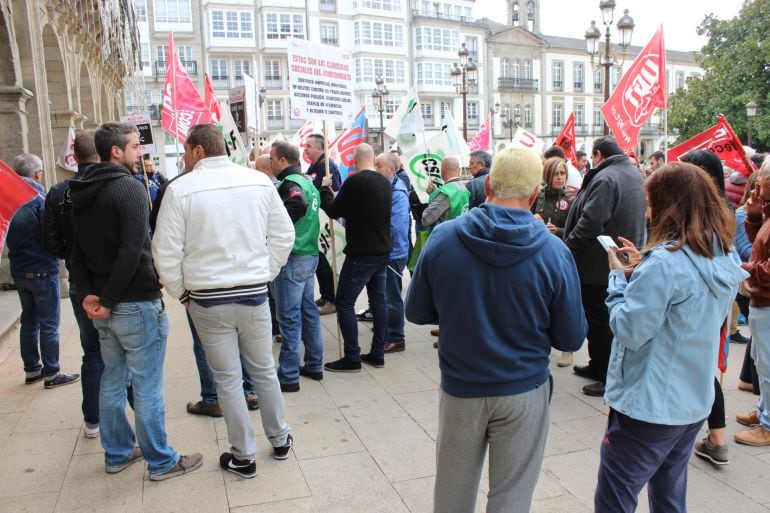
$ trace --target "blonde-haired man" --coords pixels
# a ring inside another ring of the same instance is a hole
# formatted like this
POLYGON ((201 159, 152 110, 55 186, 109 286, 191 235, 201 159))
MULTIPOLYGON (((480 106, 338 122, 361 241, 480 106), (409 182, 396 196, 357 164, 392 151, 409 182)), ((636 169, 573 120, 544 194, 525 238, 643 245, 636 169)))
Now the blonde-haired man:
POLYGON ((580 303, 580 290, 576 266, 568 249, 529 212, 539 190, 543 166, 538 156, 525 150, 509 149, 495 156, 485 187, 488 202, 460 217, 437 226, 428 240, 413 276, 406 303, 406 318, 417 324, 435 324, 440 317, 442 338, 439 347, 441 386, 434 511, 444 513, 473 511, 486 449, 490 452, 488 512, 529 511, 543 456, 549 421, 548 405, 552 387, 549 372, 549 355, 552 347, 564 351, 576 351, 580 347, 588 329, 580 303), (463 301, 446 299, 462 297, 463 301))

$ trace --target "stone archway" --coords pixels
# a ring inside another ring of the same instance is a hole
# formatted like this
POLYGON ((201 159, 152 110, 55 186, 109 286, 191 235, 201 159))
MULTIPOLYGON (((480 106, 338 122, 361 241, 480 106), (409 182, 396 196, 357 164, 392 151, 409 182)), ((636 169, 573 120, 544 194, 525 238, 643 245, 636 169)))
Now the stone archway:
MULTIPOLYGON (((49 162, 55 162, 55 153, 66 144, 69 128, 74 126, 74 119, 78 115, 73 110, 73 104, 70 97, 71 88, 66 66, 65 56, 59 37, 51 25, 47 24, 43 28, 42 37, 46 84, 50 116, 52 148, 44 148, 48 153, 49 162)), ((55 173, 46 172, 47 186, 70 177, 72 174, 55 165, 55 173)))
POLYGON ((0 133, 0 159, 8 161, 18 154, 25 152, 28 146, 27 102, 31 96, 31 92, 21 87, 18 49, 15 39, 15 32, 9 12, 4 3, 0 8, 0 125, 4 128, 0 133))
POLYGON ((4 9, 0 8, 0 87, 17 86, 16 69, 16 64, 14 61, 14 54, 13 47, 11 43, 12 39, 12 32, 6 20, 6 14, 4 9))
POLYGON ((94 128, 99 124, 97 119, 91 79, 85 60, 83 60, 80 67, 79 86, 79 114, 84 117, 83 124, 83 128, 94 128))

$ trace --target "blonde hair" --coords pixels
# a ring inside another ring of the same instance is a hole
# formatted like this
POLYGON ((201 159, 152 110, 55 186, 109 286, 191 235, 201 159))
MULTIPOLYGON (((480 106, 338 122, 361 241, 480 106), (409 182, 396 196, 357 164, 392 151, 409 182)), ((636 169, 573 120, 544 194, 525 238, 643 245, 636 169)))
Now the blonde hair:
POLYGON ((537 187, 541 184, 543 167, 541 158, 532 151, 521 149, 506 148, 496 155, 493 160, 489 177, 490 188, 495 197, 503 199, 510 198, 528 198, 537 187))

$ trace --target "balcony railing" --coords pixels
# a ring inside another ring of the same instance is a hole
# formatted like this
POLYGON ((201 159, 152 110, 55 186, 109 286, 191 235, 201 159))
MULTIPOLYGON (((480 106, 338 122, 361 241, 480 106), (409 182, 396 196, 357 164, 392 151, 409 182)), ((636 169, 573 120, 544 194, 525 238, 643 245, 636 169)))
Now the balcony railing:
POLYGON ((574 82, 573 85, 573 90, 576 92, 582 92, 583 90, 583 82, 574 82))
POLYGON ((498 91, 538 91, 539 87, 539 80, 537 79, 504 78, 498 78, 498 91))
POLYGON ((552 82, 552 89, 555 91, 562 91, 563 87, 563 83, 562 81, 554 80, 552 82))
POLYGON ((468 120, 468 126, 471 127, 478 127, 479 125, 479 118, 477 117, 471 117, 469 116, 467 122, 468 120))
POLYGON ((595 81, 594 86, 594 93, 600 93, 603 91, 602 84, 600 83, 596 83, 595 81))
MULTIPOLYGON (((191 60, 182 60, 182 65, 185 71, 188 75, 192 75, 197 76, 198 74, 197 65, 197 61, 191 60)), ((165 76, 167 67, 168 66, 167 61, 155 61, 154 66, 155 75, 159 77, 165 76)))
POLYGON ((337 46, 338 44, 338 39, 335 37, 322 37, 321 39, 321 43, 326 45, 337 46))
POLYGON ((319 8, 320 12, 325 13, 336 13, 336 0, 320 0, 319 4, 319 8))
POLYGON ((276 118, 268 117, 267 122, 267 128, 270 130, 282 130, 284 127, 284 122, 283 118, 276 118))
POLYGON ((211 81, 214 89, 229 89, 230 85, 229 84, 229 80, 227 76, 219 76, 217 77, 212 77, 211 81))
POLYGON ((265 78, 264 85, 266 89, 283 89, 283 84, 282 80, 280 76, 266 76, 265 78))
POLYGON ((416 10, 412 10, 412 17, 427 17, 446 20, 462 22, 463 23, 471 23, 475 21, 475 19, 471 17, 463 16, 459 16, 451 14, 446 14, 442 12, 436 11, 430 11, 418 10, 414 9, 416 10))

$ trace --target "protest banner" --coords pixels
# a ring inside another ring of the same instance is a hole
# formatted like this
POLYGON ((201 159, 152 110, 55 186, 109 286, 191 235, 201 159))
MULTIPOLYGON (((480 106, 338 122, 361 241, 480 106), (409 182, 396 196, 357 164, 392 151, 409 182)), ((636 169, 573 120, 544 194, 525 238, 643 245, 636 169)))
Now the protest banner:
POLYGON ((63 147, 57 152, 56 161, 57 165, 68 171, 77 172, 77 163, 74 156, 74 148, 75 136, 73 128, 69 126, 67 134, 67 138, 63 147))
POLYGON ((139 131, 140 150, 142 154, 154 154, 156 151, 156 146, 154 142, 150 117, 144 113, 130 112, 125 115, 120 117, 121 122, 134 124, 139 131))
POLYGON ((668 150, 667 155, 667 161, 680 160, 688 151, 699 150, 709 150, 714 152, 726 166, 747 176, 751 175, 756 169, 753 163, 746 155, 741 142, 724 116, 719 114, 718 121, 715 125, 701 133, 668 150))
POLYGON ((359 109, 354 102, 353 78, 351 70, 352 60, 349 52, 333 46, 321 45, 304 40, 289 38, 288 45, 290 103, 290 115, 292 119, 346 122, 353 119, 359 109))

